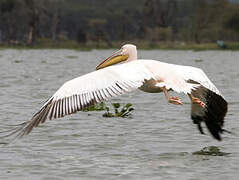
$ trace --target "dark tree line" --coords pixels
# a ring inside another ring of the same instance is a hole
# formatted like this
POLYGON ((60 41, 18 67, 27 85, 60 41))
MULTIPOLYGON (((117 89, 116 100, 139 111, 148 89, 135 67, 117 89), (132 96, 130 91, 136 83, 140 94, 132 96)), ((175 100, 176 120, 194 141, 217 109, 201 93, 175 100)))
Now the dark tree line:
POLYGON ((93 41, 99 44, 103 41, 110 46, 112 41, 129 40, 145 40, 154 42, 163 41, 193 41, 197 43, 214 41, 218 39, 233 41, 239 41, 239 5, 236 3, 232 3, 226 0, 131 0, 42 0, 0 0, 0 42, 12 44, 17 43, 28 44, 30 45, 38 42, 38 40, 45 39, 51 40, 55 42, 59 42, 67 40, 75 40, 81 43, 86 43, 89 41, 93 41))

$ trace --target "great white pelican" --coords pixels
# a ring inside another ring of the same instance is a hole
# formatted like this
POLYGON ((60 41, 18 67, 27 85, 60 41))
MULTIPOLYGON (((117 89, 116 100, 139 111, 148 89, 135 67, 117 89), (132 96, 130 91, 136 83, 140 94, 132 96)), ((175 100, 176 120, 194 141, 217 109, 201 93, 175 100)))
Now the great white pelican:
POLYGON ((170 96, 169 91, 174 91, 178 93, 183 93, 189 96, 191 103, 191 117, 194 124, 196 124, 200 132, 204 134, 201 123, 204 122, 212 136, 218 140, 221 140, 221 133, 227 130, 223 129, 224 118, 227 112, 227 102, 215 86, 201 69, 189 66, 185 66, 165 63, 155 60, 151 60, 137 59, 137 50, 135 45, 130 44, 126 44, 118 51, 98 65, 94 71, 66 82, 50 97, 30 121, 24 122, 15 128, 11 130, 7 136, 16 135, 16 137, 21 137, 30 133, 34 127, 36 127, 48 120, 55 119, 83 110, 88 107, 116 96, 138 89, 150 93, 156 93, 163 92, 168 102, 174 104, 179 105, 183 104, 179 98, 170 96), (118 63, 123 62, 125 63, 118 64, 118 63))

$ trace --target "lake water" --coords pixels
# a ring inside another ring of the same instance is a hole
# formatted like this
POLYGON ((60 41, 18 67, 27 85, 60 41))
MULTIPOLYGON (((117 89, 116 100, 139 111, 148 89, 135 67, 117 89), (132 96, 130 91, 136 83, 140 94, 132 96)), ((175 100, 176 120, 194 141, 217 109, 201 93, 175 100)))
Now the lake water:
MULTIPOLYGON (((102 118, 103 112, 82 112, 56 120, 47 122, 40 127, 34 129, 30 135, 11 144, 0 146, 0 179, 15 179, 20 180, 31 179, 35 180, 96 179, 117 179, 151 180, 166 179, 189 180, 206 179, 215 180, 224 179, 237 180, 239 175, 239 118, 239 51, 181 51, 139 50, 139 58, 155 59, 171 63, 196 66, 202 68, 223 94, 229 103, 229 110, 225 120, 225 129, 232 131, 238 135, 223 134, 223 142, 218 142, 209 135, 201 135, 190 119, 190 104, 187 96, 178 95, 185 102, 183 106, 168 104, 163 94, 149 94, 138 91, 112 99, 107 105, 113 102, 126 103, 132 103, 135 109, 130 118, 102 118), (196 155, 192 153, 208 146, 217 146, 222 152, 231 153, 225 156, 208 156, 196 155)), ((5 124, 16 124, 30 119, 43 103, 50 96, 66 81, 83 74, 93 71, 98 63, 111 54, 113 50, 74 51, 70 50, 0 50, 0 128, 5 124)))

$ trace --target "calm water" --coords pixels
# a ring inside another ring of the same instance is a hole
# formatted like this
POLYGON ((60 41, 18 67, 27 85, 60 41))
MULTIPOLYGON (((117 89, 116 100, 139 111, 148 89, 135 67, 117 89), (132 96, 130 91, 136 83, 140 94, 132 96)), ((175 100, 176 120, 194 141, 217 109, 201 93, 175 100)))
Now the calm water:
MULTIPOLYGON (((60 119, 48 122, 36 129, 27 137, 7 146, 0 147, 0 179, 31 179, 35 180, 92 179, 145 179, 149 180, 168 179, 187 180, 208 179, 213 180, 224 179, 237 180, 239 173, 239 138, 234 135, 225 134, 222 142, 218 142, 209 135, 201 135, 190 119, 190 108, 189 99, 183 95, 179 95, 185 104, 181 106, 172 105, 167 103, 163 94, 148 94, 138 91, 114 99, 110 102, 132 103, 135 109, 131 118, 102 118, 103 112, 82 112, 60 119), (218 146, 222 151, 230 154, 226 156, 208 156, 192 155, 193 152, 198 151, 207 146, 218 146)), ((14 124, 29 120, 47 98, 51 95, 66 81, 93 70, 100 61, 111 54, 112 50, 105 50, 85 52, 66 50, 0 50, 0 125, 7 124, 14 124)), ((229 103, 229 111, 226 118, 225 128, 239 134, 239 124, 238 120, 239 114, 239 79, 239 52, 223 51, 205 51, 201 52, 185 51, 140 51, 138 56, 148 59, 156 59, 172 63, 196 66, 202 68, 221 91, 229 103)))

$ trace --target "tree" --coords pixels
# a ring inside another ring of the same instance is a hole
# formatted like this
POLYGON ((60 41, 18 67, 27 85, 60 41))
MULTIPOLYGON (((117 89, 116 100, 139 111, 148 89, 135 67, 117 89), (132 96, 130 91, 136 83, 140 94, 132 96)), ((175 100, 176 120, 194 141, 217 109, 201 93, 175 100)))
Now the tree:
POLYGON ((108 20, 104 19, 94 18, 95 19, 90 19, 89 22, 89 26, 91 29, 92 34, 91 35, 91 39, 97 42, 97 45, 99 48, 100 44, 100 40, 102 40, 108 42, 107 37, 104 30, 104 26, 106 25, 107 21, 108 20))
POLYGON ((227 5, 227 1, 225 0, 209 0, 211 1, 206 0, 202 0, 198 1, 199 0, 193 0, 194 7, 196 7, 195 12, 193 15, 191 20, 192 24, 192 36, 194 40, 196 43, 200 43, 201 41, 201 35, 204 30, 209 29, 213 26, 218 26, 220 27, 222 22, 219 22, 224 18, 222 18, 227 5))
POLYGON ((237 5, 230 5, 229 8, 230 6, 230 11, 227 11, 226 17, 224 23, 225 24, 223 24, 226 29, 231 30, 237 33, 239 33, 239 4, 237 5))
POLYGON ((8 43, 11 43, 12 39, 13 41, 14 26, 15 22, 14 13, 13 13, 15 6, 16 8, 17 1, 15 0, 3 0, 2 2, 1 0, 0 7, 0 11, 2 15, 6 17, 7 21, 8 29, 8 43))
POLYGON ((84 30, 80 29, 78 29, 77 34, 77 41, 78 43, 85 44, 87 40, 86 32, 84 30))
POLYGON ((229 29, 236 31, 234 32, 239 32, 239 13, 236 13, 232 15, 225 24, 225 27, 229 29))
POLYGON ((51 39, 54 41, 56 41, 57 37, 57 28, 60 21, 60 10, 61 12, 60 6, 62 5, 63 1, 64 0, 48 0, 46 5, 43 10, 45 15, 48 17, 49 21, 48 23, 50 24, 50 29, 51 39))
POLYGON ((30 0, 25 0, 23 1, 26 11, 28 20, 29 30, 27 43, 28 45, 32 45, 34 42, 36 38, 37 32, 38 34, 38 30, 37 28, 40 22, 40 16, 45 13, 47 12, 46 7, 45 9, 44 3, 49 3, 48 1, 44 1, 30 0))
MULTIPOLYGON (((174 22, 176 18, 177 8, 177 4, 175 0, 146 0, 145 2, 143 11, 144 15, 144 31, 149 33, 157 31, 161 31, 160 27, 161 28, 163 28, 162 31, 170 26, 174 26, 174 22)), ((156 34, 160 34, 160 32, 156 32, 156 34)), ((158 39, 157 36, 156 39, 158 39)))

